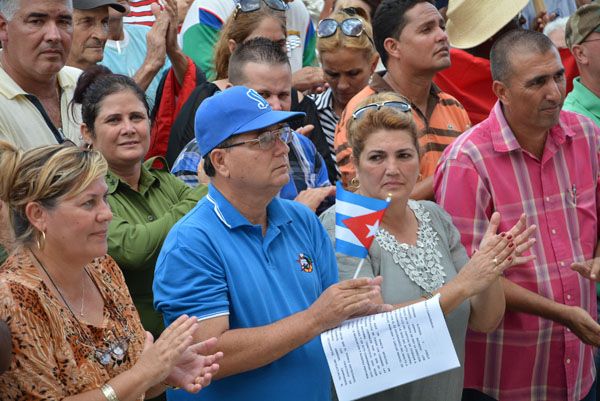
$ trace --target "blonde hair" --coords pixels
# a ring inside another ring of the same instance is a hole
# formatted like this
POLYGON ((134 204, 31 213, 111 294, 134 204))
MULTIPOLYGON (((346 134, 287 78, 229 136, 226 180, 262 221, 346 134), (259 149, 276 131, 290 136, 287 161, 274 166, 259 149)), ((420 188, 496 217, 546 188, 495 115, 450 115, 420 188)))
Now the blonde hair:
POLYGON ((356 37, 348 36, 343 33, 339 27, 333 35, 328 37, 317 37, 317 49, 320 54, 327 52, 334 52, 340 49, 350 49, 363 52, 364 55, 370 62, 376 54, 376 50, 373 41, 373 33, 371 24, 367 20, 367 13, 361 7, 357 8, 351 8, 341 9, 327 18, 335 20, 339 23, 349 18, 357 18, 362 22, 364 31, 360 36, 356 37), (356 10, 356 13, 350 10, 356 10))
MULTIPOLYGON (((413 119, 412 112, 404 112, 392 107, 382 107, 377 110, 375 109, 364 111, 360 118, 356 119, 350 116, 347 122, 347 135, 348 141, 351 146, 355 164, 358 165, 359 159, 369 135, 379 130, 406 130, 410 135, 418 154, 420 154, 418 142, 418 131, 413 119)), ((369 96, 358 103, 355 110, 373 103, 380 104, 387 101, 397 101, 411 103, 404 97, 392 92, 381 92, 369 96)))
POLYGON ((71 146, 55 145, 44 146, 21 151, 8 142, 0 141, 0 170, 2 174, 0 178, 0 199, 7 204, 9 211, 9 219, 14 235, 15 245, 30 245, 41 235, 29 221, 26 215, 26 206, 31 202, 37 202, 46 209, 51 210, 55 208, 62 199, 69 199, 78 195, 93 181, 104 176, 107 170, 107 163, 103 156, 99 153, 71 146))
POLYGON ((261 8, 257 10, 249 12, 235 11, 229 16, 221 32, 217 43, 214 49, 214 64, 216 76, 215 80, 224 79, 228 77, 229 62, 231 55, 229 48, 229 40, 232 39, 238 44, 244 42, 260 24, 264 19, 271 18, 279 22, 285 37, 286 33, 286 21, 285 12, 272 9, 261 2, 261 8))

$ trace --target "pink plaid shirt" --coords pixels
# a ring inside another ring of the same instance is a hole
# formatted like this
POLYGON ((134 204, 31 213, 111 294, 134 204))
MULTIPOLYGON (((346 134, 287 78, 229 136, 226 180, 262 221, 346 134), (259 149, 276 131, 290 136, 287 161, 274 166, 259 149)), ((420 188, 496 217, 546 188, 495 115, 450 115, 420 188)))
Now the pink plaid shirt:
MULTIPOLYGON (((596 296, 594 284, 568 268, 572 262, 590 259, 593 255, 598 236, 598 224, 600 187, 598 183, 599 169, 600 129, 588 118, 566 111, 561 112, 559 123, 549 131, 541 161, 521 148, 504 117, 498 101, 486 120, 461 135, 445 151, 435 172, 434 187, 437 202, 451 215, 469 255, 479 245, 492 213, 499 210, 502 221, 498 232, 510 230, 523 212, 527 214, 527 225, 537 225, 535 236, 537 241, 532 250, 538 259, 527 264, 512 267, 504 273, 507 278, 523 287, 557 302, 583 307, 596 319, 596 296)), ((508 311, 499 327, 489 335, 469 331, 467 335, 465 370, 465 387, 477 389, 498 400, 561 400, 578 401, 586 395, 594 381, 593 348, 585 345, 564 326, 533 315, 508 311)))

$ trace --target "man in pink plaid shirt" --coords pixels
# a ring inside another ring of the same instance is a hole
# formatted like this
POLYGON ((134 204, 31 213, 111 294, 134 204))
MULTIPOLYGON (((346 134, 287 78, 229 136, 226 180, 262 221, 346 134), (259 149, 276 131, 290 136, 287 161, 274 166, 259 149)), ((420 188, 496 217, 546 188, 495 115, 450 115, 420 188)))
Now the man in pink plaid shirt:
POLYGON ((596 296, 594 283, 571 269, 572 264, 591 263, 600 253, 597 248, 600 189, 598 182, 599 173, 600 129, 588 118, 571 112, 561 111, 566 87, 564 71, 558 51, 547 37, 534 31, 516 30, 506 34, 494 45, 491 55, 493 89, 499 100, 486 120, 463 134, 445 150, 435 173, 434 188, 437 202, 451 215, 468 252, 472 253, 479 244, 493 212, 500 211, 502 219, 500 230, 509 230, 523 212, 527 215, 527 225, 536 224, 536 243, 530 250, 537 257, 534 261, 508 269, 502 278, 507 306, 504 320, 495 332, 488 334, 469 332, 467 336, 465 371, 465 400, 595 400, 595 370, 593 364, 593 346, 600 346, 600 326, 596 322, 596 296))

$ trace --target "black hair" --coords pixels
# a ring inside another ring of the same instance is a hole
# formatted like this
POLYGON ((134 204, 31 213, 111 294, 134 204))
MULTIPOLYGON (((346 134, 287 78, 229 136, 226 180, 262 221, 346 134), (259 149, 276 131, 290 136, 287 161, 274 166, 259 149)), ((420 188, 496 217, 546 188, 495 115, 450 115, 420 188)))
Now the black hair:
POLYGON ((289 60, 285 51, 276 43, 264 37, 257 37, 237 45, 230 59, 228 74, 229 82, 235 85, 240 85, 247 81, 247 77, 243 74, 243 69, 246 64, 253 62, 260 64, 275 65, 289 64, 289 60))
POLYGON ((375 12, 372 22, 375 46, 381 58, 383 64, 387 67, 388 55, 383 44, 387 38, 399 38, 402 31, 408 22, 405 16, 406 12, 413 8, 416 5, 420 3, 429 3, 435 6, 435 0, 383 0, 375 12))
POLYGON ((210 153, 206 155, 206 156, 203 160, 203 169, 206 175, 211 178, 215 176, 216 172, 216 171, 212 162, 210 158, 210 153))
POLYGON ((97 117, 101 105, 105 97, 114 93, 128 90, 135 94, 143 104, 149 116, 150 114, 148 102, 145 93, 136 83, 132 78, 121 74, 113 74, 111 70, 106 67, 99 65, 93 65, 86 69, 79 77, 74 93, 71 104, 80 104, 81 108, 82 122, 85 124, 92 134, 94 134, 94 123, 97 117))
POLYGON ((540 32, 522 29, 516 29, 508 32, 500 37, 494 44, 490 52, 490 62, 492 77, 494 81, 499 81, 507 85, 512 71, 511 54, 516 51, 523 52, 536 52, 539 54, 543 54, 555 47, 552 41, 545 35, 540 32))

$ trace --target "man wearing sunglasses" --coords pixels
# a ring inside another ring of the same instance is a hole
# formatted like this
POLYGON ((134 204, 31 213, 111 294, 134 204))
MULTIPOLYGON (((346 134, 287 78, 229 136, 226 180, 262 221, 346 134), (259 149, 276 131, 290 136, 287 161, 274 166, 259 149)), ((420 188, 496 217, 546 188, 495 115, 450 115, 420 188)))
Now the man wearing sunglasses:
POLYGON ((292 136, 284 123, 303 114, 295 112, 276 111, 255 91, 242 86, 235 86, 218 93, 202 102, 197 112, 196 137, 204 159, 203 169, 210 178, 209 193, 195 208, 171 229, 158 258, 153 289, 155 306, 170 323, 183 313, 199 317, 198 328, 194 335, 194 341, 217 336, 219 349, 226 354, 215 381, 200 394, 192 395, 182 391, 167 394, 171 400, 244 401, 263 400, 331 401, 330 376, 319 335, 350 317, 390 309, 389 305, 378 306, 372 301, 380 292, 381 278, 351 280, 338 283, 334 250, 325 230, 314 213, 300 204, 276 196, 289 179, 288 145, 292 136))
POLYGON ((373 21, 374 43, 387 71, 374 74, 370 84, 351 99, 341 117, 335 132, 335 146, 338 165, 345 187, 356 174, 350 158, 351 150, 346 137, 346 124, 355 107, 361 100, 374 93, 390 91, 400 94, 409 100, 415 122, 420 133, 419 142, 421 153, 420 173, 423 179, 415 185, 411 198, 416 199, 433 199, 433 173, 443 150, 449 144, 461 133, 470 127, 470 120, 462 105, 453 97, 441 91, 432 81, 436 73, 450 66, 449 45, 447 36, 444 31, 445 23, 432 0, 384 0, 377 9, 373 21))

